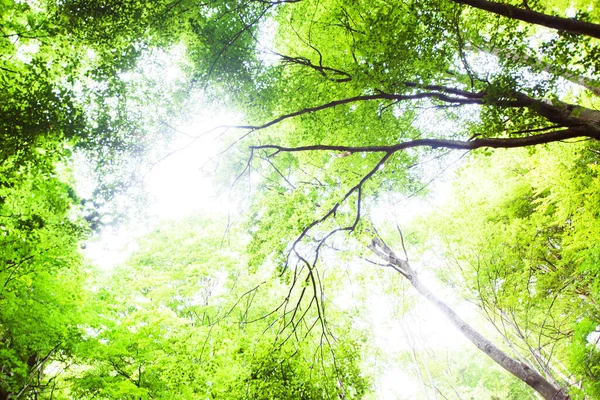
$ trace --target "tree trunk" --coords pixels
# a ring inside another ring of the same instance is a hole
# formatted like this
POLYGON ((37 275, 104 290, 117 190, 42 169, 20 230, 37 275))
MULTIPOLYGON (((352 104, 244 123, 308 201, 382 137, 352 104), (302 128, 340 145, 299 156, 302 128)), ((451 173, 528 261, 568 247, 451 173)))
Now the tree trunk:
POLYGON ((577 127, 588 132, 591 137, 600 138, 600 111, 577 105, 566 103, 559 100, 555 100, 551 101, 534 99, 522 93, 516 93, 515 95, 520 104, 532 110, 549 121, 564 127, 577 127))
POLYGON ((569 398, 561 388, 555 386, 543 377, 534 369, 513 359, 483 336, 463 320, 447 305, 438 298, 414 275, 409 280, 414 288, 438 308, 462 334, 478 348, 506 370, 524 382, 538 392, 546 399, 560 400, 569 398))
MULTIPOLYGON (((591 79, 584 77, 580 75, 570 74, 563 74, 562 77, 569 81, 582 87, 592 92, 595 96, 600 96, 600 88, 596 82, 591 79)), ((544 68, 544 71, 552 73, 552 68, 544 68)))
POLYGON ((543 61, 533 56, 525 55, 518 55, 517 53, 503 54, 497 49, 493 49, 477 46, 467 46, 471 50, 478 50, 495 56, 500 58, 501 57, 511 60, 538 70, 543 71, 555 76, 559 76, 590 91, 596 96, 600 96, 600 83, 583 75, 562 71, 554 65, 548 62, 543 61))
POLYGON ((564 389, 556 386, 547 380, 534 369, 525 364, 515 360, 488 340, 462 319, 446 304, 442 301, 425 286, 421 282, 408 262, 397 257, 393 251, 379 237, 375 237, 369 247, 378 256, 386 261, 407 279, 416 290, 438 308, 446 317, 466 338, 503 368, 535 390, 547 400, 566 400, 570 398, 564 389))
POLYGON ((492 2, 487 0, 450 0, 456 3, 466 5, 510 18, 570 33, 590 36, 596 38, 600 38, 600 25, 583 21, 553 16, 501 3, 492 2))

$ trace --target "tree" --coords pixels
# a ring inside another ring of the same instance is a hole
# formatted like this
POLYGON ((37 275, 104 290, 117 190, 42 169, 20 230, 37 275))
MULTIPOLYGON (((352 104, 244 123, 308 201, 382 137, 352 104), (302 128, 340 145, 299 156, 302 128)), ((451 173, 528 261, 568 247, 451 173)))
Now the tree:
MULTIPOLYGON (((587 329, 585 336, 594 330, 588 323, 598 318, 597 275, 593 266, 597 251, 594 238, 598 235, 597 223, 592 215, 598 211, 595 195, 598 178, 596 144, 557 144, 530 154, 523 151, 474 160, 461 174, 451 206, 435 215, 429 233, 431 237, 440 236, 453 267, 443 274, 455 287, 464 288, 464 295, 478 303, 498 329, 532 365, 550 375, 564 379, 576 371, 581 371, 582 359, 573 355, 587 353, 592 364, 594 348, 575 334, 587 329), (490 177, 485 185, 480 185, 481 175, 490 177)), ((582 380, 584 389, 589 396, 595 395, 591 376, 578 372, 570 381, 582 380)))
POLYGON ((483 336, 462 319, 421 282, 416 272, 410 265, 407 259, 400 258, 394 252, 380 237, 375 236, 369 248, 395 270, 406 278, 415 289, 437 307, 474 345, 502 367, 534 389, 546 399, 568 399, 569 397, 565 390, 548 381, 534 369, 525 364, 515 360, 483 336))
MULTIPOLYGON (((76 218, 71 207, 77 199, 72 188, 55 177, 50 177, 34 169, 20 168, 19 181, 13 178, 0 185, 0 302, 0 398, 4 399, 35 396, 45 391, 51 391, 56 382, 57 374, 46 370, 54 362, 60 362, 70 357, 81 333, 78 327, 82 320, 79 310, 85 296, 82 289, 83 272, 79 268, 81 256, 78 252, 79 242, 86 230, 80 218, 76 218)), ((2 169, 13 169, 10 158, 2 169)))
POLYGON ((287 286, 270 276, 270 271, 247 272, 240 248, 220 247, 222 227, 206 219, 197 217, 188 220, 162 225, 140 241, 141 248, 125 265, 118 267, 108 279, 96 278, 96 296, 90 306, 89 332, 81 346, 77 363, 83 370, 72 375, 73 385, 65 393, 80 398, 197 398, 201 396, 216 398, 299 398, 304 399, 327 398, 362 398, 368 387, 368 381, 360 375, 358 367, 358 343, 340 328, 338 339, 331 349, 324 343, 319 345, 311 340, 311 332, 298 327, 297 336, 284 340, 288 333, 281 330, 281 321, 272 312, 287 286))
POLYGON ((598 25, 584 21, 554 16, 531 10, 525 1, 523 4, 525 9, 508 4, 499 3, 486 0, 451 0, 456 3, 466 5, 510 18, 570 33, 586 35, 600 39, 600 28, 598 25))
MULTIPOLYGON (((422 3, 389 4, 381 14, 367 12, 368 5, 360 3, 349 7, 341 3, 315 4, 305 1, 285 8, 277 17, 278 33, 273 53, 281 59, 283 65, 270 67, 263 75, 263 84, 252 98, 260 100, 260 109, 249 103, 250 114, 267 122, 236 126, 247 131, 238 139, 251 141, 249 158, 240 168, 240 176, 258 169, 264 178, 262 189, 271 193, 259 196, 255 208, 255 235, 250 251, 258 255, 256 262, 260 263, 275 252, 283 269, 295 268, 294 279, 312 281, 314 298, 321 289, 316 273, 321 253, 338 232, 365 234, 359 220, 375 205, 377 195, 396 186, 416 190, 410 167, 417 163, 419 153, 408 153, 408 149, 422 147, 454 149, 506 148, 526 147, 577 138, 598 139, 600 114, 594 109, 560 100, 552 85, 558 77, 523 79, 514 72, 529 69, 523 60, 513 59, 508 63, 474 67, 469 58, 477 55, 477 47, 468 44, 505 44, 503 51, 510 51, 512 46, 539 51, 546 57, 558 57, 559 45, 533 49, 528 35, 510 35, 522 27, 515 21, 507 21, 504 32, 491 39, 480 34, 482 28, 497 21, 482 13, 462 15, 463 9, 440 2, 428 2, 429 8, 418 8, 422 3), (437 129, 419 118, 420 108, 435 109, 426 116, 451 118, 457 122, 437 129), (257 158, 268 161, 263 170, 257 166, 257 158), (474 23, 464 28, 460 23, 462 18, 474 23), (280 101, 283 93, 287 101, 280 101)), ((549 398, 561 390, 533 370, 537 384, 531 384, 549 398)), ((532 379, 512 368, 526 383, 532 379)), ((594 64, 593 58, 586 56, 584 63, 594 64)), ((597 48, 596 42, 590 41, 590 49, 597 48)))
MULTIPOLYGON (((156 115, 141 107, 143 97, 124 78, 148 50, 182 44, 191 63, 189 88, 199 86, 205 98, 243 111, 251 123, 223 128, 237 128, 224 152, 234 147, 246 149, 247 159, 235 167, 233 186, 255 172, 260 176, 247 181, 260 191, 252 199, 252 214, 247 227, 253 238, 248 245, 250 267, 260 268, 273 259, 291 287, 280 309, 283 329, 301 329, 309 320, 321 329, 321 340, 333 338, 325 307, 322 266, 343 232, 371 238, 361 218, 377 207, 389 193, 409 195, 422 190, 419 171, 424 155, 440 156, 442 151, 526 147, 579 138, 600 139, 600 113, 557 88, 562 78, 582 77, 593 90, 599 77, 598 15, 579 13, 577 22, 549 15, 550 11, 541 5, 524 3, 524 8, 486 1, 410 0, 384 3, 374 10, 372 2, 287 0, 199 3, 188 1, 144 3, 136 1, 40 3, 38 11, 28 3, 3 3, 1 13, 6 53, 2 55, 2 72, 10 82, 4 87, 2 160, 12 169, 7 188, 48 152, 68 158, 72 148, 86 149, 103 160, 111 178, 120 155, 145 150, 149 133, 141 127, 156 115), (533 34, 545 31, 550 40, 540 44, 533 34), (559 29, 550 33, 523 20, 559 29), (25 40, 37 51, 12 45, 25 40), (270 34, 264 21, 271 21, 276 28, 270 34), (513 18, 500 17, 507 8, 513 18), (535 59, 552 69, 535 66, 535 59), (12 13, 11 6, 24 12, 12 13)), ((116 346, 117 357, 101 355, 100 369, 116 359, 113 369, 126 394, 145 396, 155 387, 142 385, 141 367, 151 356, 132 357, 137 347, 116 346)), ((149 322, 147 314, 131 311, 130 331, 149 322)), ((97 197, 111 197, 121 186, 119 182, 101 186, 97 197)), ((106 382, 90 379, 82 394, 106 388, 106 382)), ((539 390, 547 396, 554 385, 536 378, 539 390)), ((125 331, 114 330, 106 340, 122 343, 125 331)), ((182 88, 163 102, 176 108, 182 88)), ((45 177, 52 175, 56 159, 50 157, 45 177)), ((160 317, 178 316, 174 309, 160 317)), ((151 342, 146 348, 158 351, 151 342)))

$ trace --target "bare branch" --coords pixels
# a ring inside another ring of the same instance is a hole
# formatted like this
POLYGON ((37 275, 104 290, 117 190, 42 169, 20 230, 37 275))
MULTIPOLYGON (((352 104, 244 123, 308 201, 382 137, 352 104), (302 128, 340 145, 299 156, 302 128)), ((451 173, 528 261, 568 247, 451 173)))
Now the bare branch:
POLYGON ((321 65, 317 65, 313 64, 310 60, 304 57, 293 57, 281 54, 276 52, 271 52, 281 58, 283 63, 287 63, 299 65, 308 67, 318 72, 322 76, 327 79, 331 81, 339 83, 348 82, 352 80, 352 76, 348 73, 344 71, 337 69, 321 65), (342 77, 337 78, 331 77, 329 73, 337 75, 342 77))
MULTIPOLYGON (((332 101, 327 103, 312 107, 308 107, 294 112, 282 115, 266 123, 259 125, 243 125, 221 126, 230 128, 258 130, 267 128, 285 120, 306 114, 313 113, 342 105, 365 101, 384 100, 398 101, 428 99, 434 99, 449 103, 462 104, 484 104, 484 95, 480 93, 472 93, 456 89, 441 87, 443 86, 424 86, 421 88, 431 91, 405 95, 400 94, 382 93, 367 95, 356 96, 332 101), (444 93, 454 94, 461 97, 454 97, 444 93)), ((506 105, 523 105, 523 101, 505 101, 506 105)), ((405 85, 411 87, 421 87, 416 84, 405 82, 405 85)))
POLYGON ((484 138, 467 141, 439 139, 418 139, 387 146, 354 146, 332 145, 313 145, 293 147, 287 147, 275 145, 263 145, 251 146, 252 149, 266 149, 275 150, 272 156, 280 152, 326 151, 331 151, 351 153, 365 153, 384 152, 388 154, 411 148, 420 147, 442 148, 462 150, 473 150, 481 148, 511 148, 524 147, 544 144, 576 138, 588 138, 600 140, 600 133, 596 132, 590 131, 583 127, 572 127, 570 128, 527 137, 509 138, 484 138))
POLYGON ((402 232, 396 220, 396 227, 399 234, 401 240, 401 244, 405 257, 405 261, 409 262, 409 259, 405 245, 404 237, 402 232))

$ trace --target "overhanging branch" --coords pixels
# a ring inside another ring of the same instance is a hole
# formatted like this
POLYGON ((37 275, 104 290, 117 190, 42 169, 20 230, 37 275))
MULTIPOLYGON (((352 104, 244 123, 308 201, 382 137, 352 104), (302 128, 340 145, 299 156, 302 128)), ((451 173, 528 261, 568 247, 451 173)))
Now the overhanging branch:
POLYGON ((511 138, 482 138, 469 141, 438 139, 418 139, 387 146, 355 146, 333 145, 313 145, 293 147, 287 147, 269 144, 265 145, 249 146, 253 150, 274 150, 270 157, 282 152, 327 151, 333 151, 347 153, 351 154, 356 153, 372 153, 377 152, 392 153, 411 148, 420 147, 443 148, 459 150, 473 150, 481 148, 514 148, 532 146, 544 144, 576 138, 587 138, 599 140, 600 136, 597 132, 590 131, 583 127, 571 127, 571 128, 535 135, 525 137, 511 138))
POLYGON ((568 18, 559 17, 538 12, 528 9, 523 9, 512 5, 484 0, 450 0, 455 3, 467 5, 476 8, 509 18, 523 21, 532 24, 544 26, 549 28, 574 34, 579 34, 597 38, 600 38, 600 25, 584 21, 568 18))
MULTIPOLYGON (((423 92, 411 94, 405 94, 379 93, 371 95, 365 95, 357 96, 336 100, 323 104, 317 106, 304 108, 294 112, 282 115, 270 121, 260 125, 234 125, 222 126, 225 128, 249 129, 254 131, 267 128, 285 120, 306 114, 312 113, 335 107, 342 105, 367 101, 379 100, 402 101, 410 100, 433 99, 447 103, 463 105, 470 104, 484 104, 485 93, 472 93, 456 89, 441 87, 443 86, 418 86, 412 83, 404 83, 409 87, 416 87, 428 90, 423 92), (453 93, 455 96, 448 95, 453 93)), ((525 104, 519 100, 505 102, 504 106, 524 106, 525 104)))

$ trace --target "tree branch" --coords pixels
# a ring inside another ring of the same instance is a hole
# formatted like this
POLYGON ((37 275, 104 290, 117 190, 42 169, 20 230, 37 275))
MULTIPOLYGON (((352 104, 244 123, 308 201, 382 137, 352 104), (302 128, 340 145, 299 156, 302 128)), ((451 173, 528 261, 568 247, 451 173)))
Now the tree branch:
MULTIPOLYGON (((407 100, 434 99, 449 103, 460 104, 484 104, 484 93, 473 93, 451 88, 447 88, 440 86, 419 86, 415 83, 405 82, 404 85, 410 87, 417 87, 433 91, 405 95, 385 93, 380 93, 372 95, 364 95, 351 97, 332 101, 327 103, 312 107, 308 107, 294 112, 282 115, 266 123, 259 125, 246 125, 224 126, 219 128, 233 128, 242 129, 259 130, 267 128, 285 120, 299 116, 320 111, 342 105, 365 101, 379 100, 402 101, 407 100), (444 93, 455 94, 462 97, 456 97, 450 96, 444 93)), ((514 101, 515 105, 522 105, 520 101, 514 101)))
POLYGON ((525 137, 511 138, 484 138, 467 141, 439 139, 418 139, 387 146, 354 146, 332 145, 313 145, 293 147, 287 147, 276 145, 265 145, 249 146, 253 150, 265 149, 276 151, 270 155, 273 156, 281 152, 326 151, 334 151, 348 153, 361 153, 378 152, 393 153, 410 148, 421 147, 442 148, 464 150, 473 150, 481 148, 514 148, 532 146, 565 140, 575 138, 588 138, 600 140, 600 133, 588 131, 585 127, 571 127, 571 128, 535 135, 525 137))
POLYGON ((561 31, 577 34, 600 38, 600 25, 588 22, 573 19, 554 16, 530 10, 522 9, 508 4, 492 2, 487 0, 450 0, 456 3, 466 5, 509 18, 523 21, 529 23, 542 26, 561 31))
POLYGON ((312 63, 309 59, 302 57, 294 57, 288 56, 275 52, 272 53, 276 55, 282 59, 282 63, 287 63, 299 65, 308 67, 317 71, 320 75, 329 80, 335 82, 339 83, 348 82, 352 80, 352 76, 348 73, 344 71, 337 69, 320 65, 316 65, 312 63), (342 77, 335 78, 330 76, 329 73, 340 76, 342 77))

